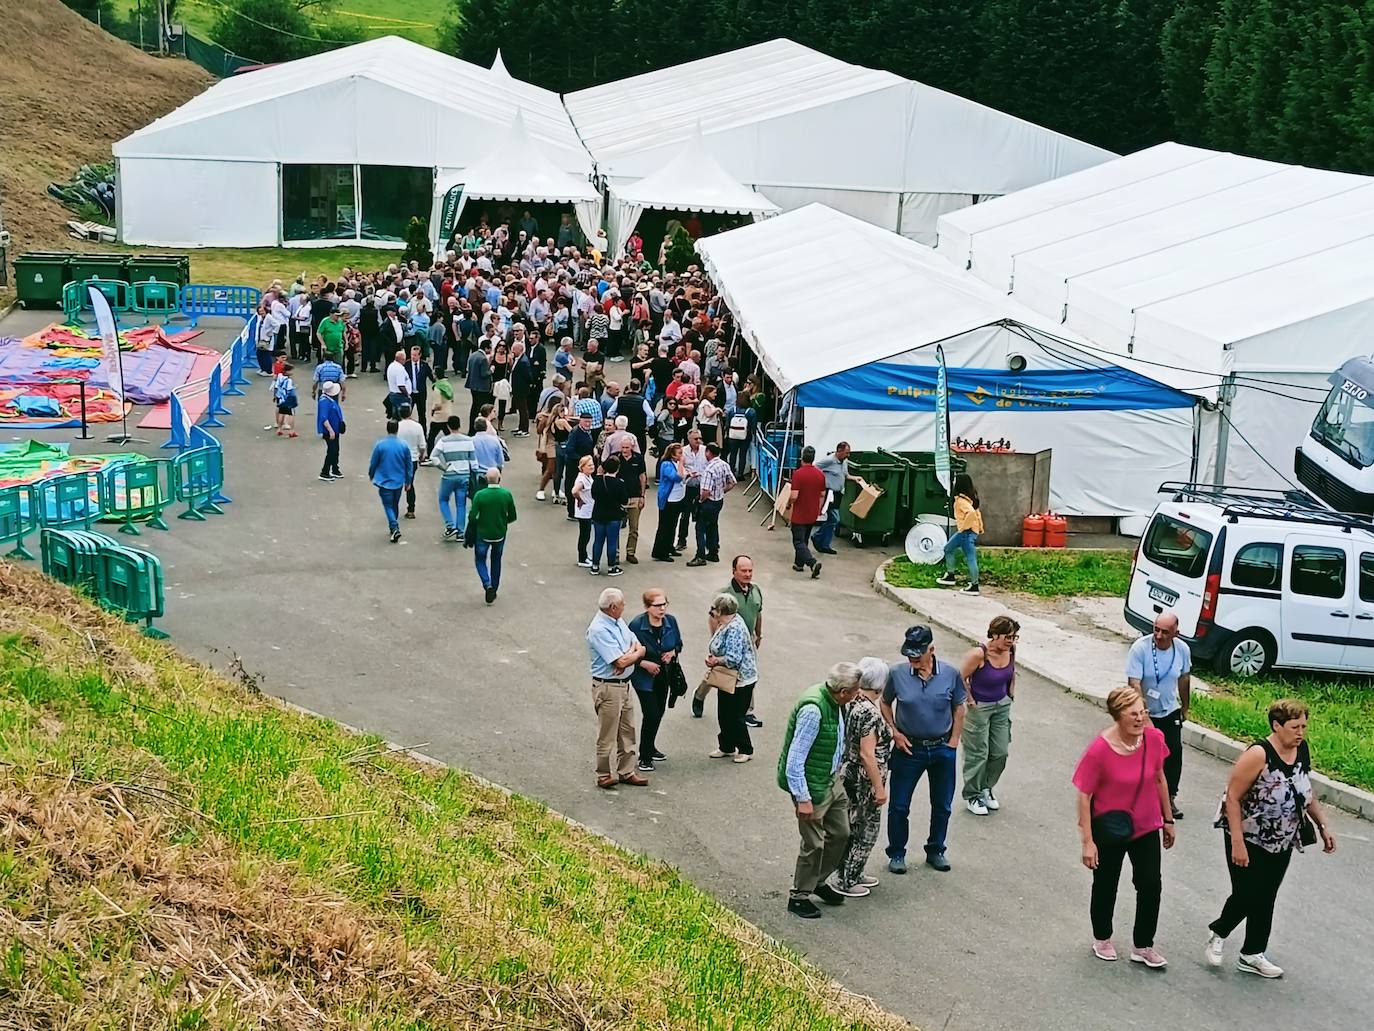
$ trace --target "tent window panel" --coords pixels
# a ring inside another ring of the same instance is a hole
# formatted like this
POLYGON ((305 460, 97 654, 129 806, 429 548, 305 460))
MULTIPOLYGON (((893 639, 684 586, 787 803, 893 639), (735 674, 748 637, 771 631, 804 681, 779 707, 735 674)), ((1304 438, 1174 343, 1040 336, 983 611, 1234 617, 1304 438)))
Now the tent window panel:
POLYGON ((362 238, 368 240, 403 241, 411 217, 428 220, 433 190, 433 168, 362 165, 360 169, 361 176, 362 238))
POLYGON ((283 236, 284 240, 316 240, 353 239, 357 236, 353 165, 287 165, 282 165, 283 236))

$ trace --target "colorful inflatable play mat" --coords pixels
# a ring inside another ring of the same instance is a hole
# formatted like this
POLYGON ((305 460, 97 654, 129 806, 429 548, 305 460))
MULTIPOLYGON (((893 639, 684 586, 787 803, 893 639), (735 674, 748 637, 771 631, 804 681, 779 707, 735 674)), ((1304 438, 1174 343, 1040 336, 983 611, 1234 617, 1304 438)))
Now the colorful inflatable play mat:
MULTIPOLYGON (((100 339, 80 328, 56 323, 25 338, 0 337, 0 424, 39 429, 81 425, 80 385, 85 384, 87 422, 119 421, 124 413, 109 387, 110 375, 102 360, 100 339)), ((158 325, 127 330, 119 335, 125 398, 131 404, 146 405, 165 402, 173 389, 189 381, 198 359, 217 356, 215 351, 188 343, 201 334, 193 329, 168 332, 158 325)))
MULTIPOLYGON (((146 462, 146 456, 134 452, 95 454, 72 456, 68 453, 69 444, 29 440, 21 442, 0 444, 0 489, 34 484, 42 480, 71 473, 96 472, 101 474, 118 465, 146 462)), ((98 488, 93 481, 89 499, 92 517, 99 518, 101 499, 98 488)))

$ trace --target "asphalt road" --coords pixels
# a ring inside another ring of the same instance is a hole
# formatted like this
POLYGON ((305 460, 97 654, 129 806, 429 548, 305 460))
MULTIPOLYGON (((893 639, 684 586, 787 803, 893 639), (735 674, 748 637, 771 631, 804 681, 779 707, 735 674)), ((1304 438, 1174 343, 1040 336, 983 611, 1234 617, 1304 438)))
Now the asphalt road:
MULTIPOLYGON (((1374 965, 1367 945, 1374 898, 1366 880, 1374 855, 1372 825, 1333 814, 1338 854, 1296 856, 1280 899, 1270 956, 1289 970, 1283 981, 1265 982, 1233 971, 1238 935, 1220 972, 1201 963, 1206 928, 1227 892, 1220 833, 1209 826, 1226 767, 1196 752, 1186 756, 1179 846, 1164 859, 1165 896, 1158 945, 1172 961, 1166 973, 1092 958, 1087 913, 1089 874, 1079 865, 1070 769, 1106 716, 1031 675, 1021 678, 1010 767, 999 792, 1002 812, 980 819, 956 807, 949 836, 950 874, 919 866, 900 878, 871 863, 882 882, 871 896, 803 922, 784 912, 797 835, 789 801, 775 784, 775 765, 785 717, 795 696, 836 661, 873 654, 894 660, 910 615, 872 593, 868 582, 881 553, 843 545, 818 582, 792 572, 786 531, 765 532, 731 494, 722 524, 722 555, 750 552, 766 599, 755 762, 741 766, 711 762, 715 714, 696 722, 682 706, 669 712, 659 744, 671 757, 646 788, 601 792, 592 783, 594 728, 583 635, 605 581, 575 567, 575 529, 553 504, 536 504, 531 440, 510 440, 515 457, 507 478, 521 513, 507 546, 504 586, 494 607, 484 605, 469 550, 440 543, 433 469, 421 472, 419 519, 403 523, 404 542, 389 545, 377 496, 364 477, 370 446, 381 431, 381 380, 350 380, 342 482, 317 481, 321 451, 306 390, 300 439, 286 441, 260 431, 269 418, 266 388, 256 381, 219 434, 226 447, 228 514, 204 524, 173 521, 173 532, 139 538, 163 557, 168 580, 166 626, 176 644, 221 666, 236 654, 270 693, 411 746, 535 797, 624 844, 677 864, 691 879, 840 979, 928 1029, 1036 1029, 1300 1027, 1310 1031, 1374 1027, 1374 965)), ((644 587, 664 586, 686 634, 689 671, 702 655, 708 599, 728 578, 728 565, 694 569, 643 562, 617 581, 636 611, 644 587)), ((1132 900, 1124 877, 1116 941, 1128 946, 1132 900)), ((936 634, 943 655, 958 654, 964 643, 936 634)), ((912 811, 917 841, 928 809, 919 800, 912 811)))

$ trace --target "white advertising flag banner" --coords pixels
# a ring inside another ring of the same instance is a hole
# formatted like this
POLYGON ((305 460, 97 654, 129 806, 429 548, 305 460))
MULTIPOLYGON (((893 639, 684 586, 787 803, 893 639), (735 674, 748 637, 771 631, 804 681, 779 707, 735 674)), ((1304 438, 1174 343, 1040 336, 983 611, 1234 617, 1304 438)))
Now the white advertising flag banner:
POLYGON ((107 372, 109 388, 114 394, 118 401, 122 403, 124 399, 122 379, 122 371, 117 328, 114 315, 107 298, 97 287, 89 286, 88 290, 102 345, 102 362, 107 372))

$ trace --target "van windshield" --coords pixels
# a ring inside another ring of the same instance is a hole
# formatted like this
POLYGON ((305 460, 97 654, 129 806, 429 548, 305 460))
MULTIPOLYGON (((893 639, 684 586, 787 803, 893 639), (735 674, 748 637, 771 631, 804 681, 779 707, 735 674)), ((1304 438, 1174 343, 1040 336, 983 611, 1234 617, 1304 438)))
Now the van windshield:
POLYGON ((1311 435, 1331 450, 1361 469, 1374 465, 1374 408, 1353 394, 1352 390, 1362 392, 1363 388, 1347 381, 1346 385, 1334 387, 1318 413, 1311 428, 1311 435))
POLYGON ((1156 515, 1147 529, 1142 545, 1143 553, 1149 561, 1183 577, 1194 579, 1203 576, 1213 537, 1211 533, 1160 513, 1156 515))

